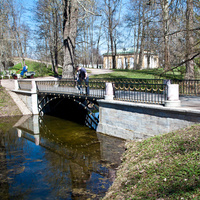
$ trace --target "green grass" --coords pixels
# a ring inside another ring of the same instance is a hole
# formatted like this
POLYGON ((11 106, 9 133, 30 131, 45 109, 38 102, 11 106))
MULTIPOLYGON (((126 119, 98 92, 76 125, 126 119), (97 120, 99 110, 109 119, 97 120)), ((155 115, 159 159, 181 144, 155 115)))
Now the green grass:
POLYGON ((181 72, 176 70, 176 71, 173 72, 163 73, 163 69, 161 68, 157 68, 159 69, 153 69, 135 70, 113 70, 113 72, 112 73, 96 75, 91 76, 91 78, 127 78, 144 79, 174 79, 174 78, 178 79, 182 79, 183 77, 183 75, 181 75, 181 72))
MULTIPOLYGON (((175 69, 174 72, 170 72, 162 74, 163 73, 163 69, 161 68, 157 69, 153 69, 135 70, 119 70, 117 69, 112 71, 114 72, 106 74, 95 75, 89 76, 92 78, 127 78, 146 79, 171 79, 175 78, 179 79, 183 78, 182 72, 178 69, 175 69)), ((30 60, 26 60, 26 63, 28 67, 28 71, 32 71, 36 72, 36 73, 35 77, 52 76, 54 75, 52 71, 51 70, 51 65, 48 66, 48 69, 44 63, 35 62, 30 60)), ((21 73, 22 67, 21 63, 18 63, 18 64, 11 68, 10 69, 10 70, 14 70, 19 74, 21 73)), ((58 74, 61 75, 62 75, 62 68, 58 68, 58 74)), ((89 69, 88 71, 88 75, 90 73, 89 69)))
MULTIPOLYGON (((186 71, 185 67, 181 66, 174 69, 173 70, 166 73, 164 72, 163 68, 152 69, 134 70, 121 70, 117 69, 112 72, 113 73, 94 75, 89 76, 93 78, 125 78, 146 79, 184 79, 184 76, 186 71)), ((29 66, 28 71, 32 71, 36 72, 36 77, 50 76, 54 76, 54 74, 51 69, 52 66, 50 65, 49 64, 48 69, 44 63, 35 62, 30 60, 26 60, 26 64, 29 66)), ((12 70, 18 71, 18 75, 21 71, 22 67, 21 63, 18 63, 18 64, 11 68, 9 69, 12 70)), ((200 78, 199 75, 200 73, 199 64, 196 62, 198 65, 195 65, 196 79, 200 78)), ((58 74, 62 76, 62 68, 58 68, 58 74)), ((88 73, 89 75, 90 71, 88 68, 88 73)))
MULTIPOLYGON (((29 71, 34 71, 36 73, 35 77, 36 77, 53 76, 54 74, 51 69, 51 65, 50 64, 47 69, 47 66, 43 63, 42 63, 26 60, 26 63, 28 67, 28 71, 31 72, 29 71)), ((22 67, 21 63, 16 64, 13 68, 8 69, 12 71, 14 70, 19 74, 21 73, 22 67)), ((59 71, 59 75, 63 74, 62 73, 62 69, 59 68, 58 71, 59 71)))
POLYGON ((129 142, 127 146, 128 149, 123 156, 123 162, 117 173, 117 178, 104 199, 164 199, 162 200, 171 199, 200 199, 200 125, 195 125, 188 128, 174 132, 144 140, 141 142, 129 142))

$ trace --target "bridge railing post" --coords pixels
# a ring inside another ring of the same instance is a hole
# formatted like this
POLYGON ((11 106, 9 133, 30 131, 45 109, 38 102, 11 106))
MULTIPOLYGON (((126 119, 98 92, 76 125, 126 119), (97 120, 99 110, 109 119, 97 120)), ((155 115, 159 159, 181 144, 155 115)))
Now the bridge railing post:
POLYGON ((167 84, 167 100, 165 102, 165 106, 168 107, 177 107, 181 106, 181 103, 179 99, 179 85, 177 84, 167 84))
POLYGON ((35 80, 32 80, 31 83, 31 88, 32 96, 31 94, 32 104, 32 113, 38 115, 39 114, 38 105, 38 100, 37 89, 35 80))
POLYGON ((31 83, 31 91, 32 93, 36 93, 37 91, 36 83, 35 80, 32 80, 31 83))
POLYGON ((105 83, 106 89, 104 99, 107 100, 113 100, 114 96, 113 84, 109 82, 110 83, 106 82, 108 83, 105 83))
POLYGON ((15 90, 19 90, 19 84, 18 80, 14 80, 15 86, 15 90))

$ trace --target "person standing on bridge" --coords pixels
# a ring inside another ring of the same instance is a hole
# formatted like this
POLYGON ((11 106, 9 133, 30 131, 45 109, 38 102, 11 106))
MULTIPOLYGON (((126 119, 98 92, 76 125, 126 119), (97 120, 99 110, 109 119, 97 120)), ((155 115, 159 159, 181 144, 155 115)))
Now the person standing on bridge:
POLYGON ((89 77, 85 68, 77 66, 76 65, 77 75, 78 89, 79 89, 81 94, 83 93, 82 88, 82 81, 86 82, 85 83, 86 89, 86 95, 89 95, 89 77))

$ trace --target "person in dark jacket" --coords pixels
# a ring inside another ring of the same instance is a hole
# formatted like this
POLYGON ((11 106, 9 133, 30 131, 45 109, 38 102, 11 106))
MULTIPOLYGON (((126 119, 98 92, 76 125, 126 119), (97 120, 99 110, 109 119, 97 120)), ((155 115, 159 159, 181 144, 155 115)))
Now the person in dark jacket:
POLYGON ((89 95, 89 77, 85 68, 77 66, 76 67, 77 73, 77 77, 78 89, 79 89, 81 94, 83 94, 82 87, 82 81, 86 82, 85 83, 86 89, 86 95, 89 95))

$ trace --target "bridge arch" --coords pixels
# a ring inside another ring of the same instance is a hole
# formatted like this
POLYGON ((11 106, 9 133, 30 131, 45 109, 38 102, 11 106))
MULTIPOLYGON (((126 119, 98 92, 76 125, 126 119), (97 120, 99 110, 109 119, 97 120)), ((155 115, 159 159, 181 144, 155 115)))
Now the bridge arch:
POLYGON ((96 130, 97 126, 99 122, 99 107, 97 102, 95 98, 89 97, 82 95, 72 95, 62 94, 44 93, 40 93, 38 96, 38 107, 39 113, 40 115, 47 114, 55 114, 55 110, 58 115, 61 111, 63 114, 68 113, 68 115, 71 110, 71 115, 74 115, 74 111, 78 117, 82 118, 82 123, 83 123, 89 127, 96 130), (74 107, 73 104, 77 104, 74 107))

